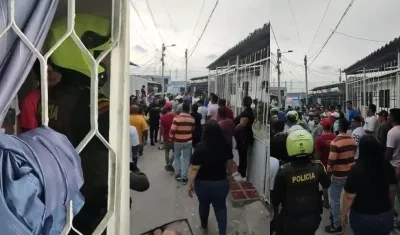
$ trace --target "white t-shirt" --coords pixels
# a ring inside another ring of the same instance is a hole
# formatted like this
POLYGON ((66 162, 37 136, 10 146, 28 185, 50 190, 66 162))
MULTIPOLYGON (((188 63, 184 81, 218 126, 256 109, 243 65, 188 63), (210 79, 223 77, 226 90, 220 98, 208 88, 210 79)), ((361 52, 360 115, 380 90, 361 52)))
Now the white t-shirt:
POLYGON ((177 105, 175 112, 179 114, 180 113, 182 112, 183 103, 181 103, 177 105))
POLYGON ((374 114, 374 116, 366 117, 365 120, 364 129, 365 131, 369 131, 374 133, 374 135, 376 135, 378 127, 379 127, 377 118, 374 114))
MULTIPOLYGON (((130 146, 133 147, 138 146, 139 144, 139 136, 137 130, 134 126, 130 126, 129 130, 130 132, 130 146)), ((130 148, 130 161, 132 161, 132 152, 130 148)))
POLYGON ((198 109, 198 114, 199 112, 202 116, 201 123, 202 125, 205 124, 207 116, 208 111, 206 107, 204 106, 200 106, 198 109))
POLYGON ((387 142, 386 146, 389 148, 394 148, 394 152, 392 157, 391 164, 394 166, 399 166, 400 164, 400 126, 396 126, 392 128, 391 129, 387 135, 387 142))
POLYGON ((354 159, 358 159, 359 155, 359 150, 358 146, 360 138, 366 134, 364 129, 363 127, 359 127, 357 128, 351 133, 351 137, 354 139, 357 144, 357 149, 354 156, 354 159))
POLYGON ((278 173, 280 167, 279 164, 279 160, 273 157, 270 157, 270 170, 269 174, 270 184, 270 190, 272 190, 274 189, 274 185, 276 177, 278 173))
POLYGON ((297 124, 294 125, 287 129, 286 133, 289 134, 290 134, 295 131, 298 130, 303 130, 305 129, 301 126, 297 124))
POLYGON ((207 107, 208 113, 207 111, 207 116, 211 116, 211 119, 216 120, 217 120, 218 112, 218 108, 219 108, 218 104, 210 104, 208 108, 207 107))
POLYGON ((313 120, 309 120, 308 123, 309 128, 311 132, 314 130, 315 126, 315 124, 313 120))

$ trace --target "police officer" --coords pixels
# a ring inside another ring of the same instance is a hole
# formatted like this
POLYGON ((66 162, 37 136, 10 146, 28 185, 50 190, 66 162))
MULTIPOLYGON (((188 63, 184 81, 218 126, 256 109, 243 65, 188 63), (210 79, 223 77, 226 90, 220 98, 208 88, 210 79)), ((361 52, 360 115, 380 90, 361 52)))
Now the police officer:
MULTIPOLYGON (((70 36, 58 47, 50 57, 52 64, 62 75, 62 79, 49 93, 48 101, 49 111, 49 126, 59 132, 65 134, 76 148, 89 132, 91 128, 91 109, 90 94, 91 68, 89 60, 70 36)), ((84 177, 84 184, 81 190, 85 198, 85 205, 75 217, 73 223, 74 227, 83 234, 92 234, 107 212, 108 178, 108 170, 109 150, 95 135, 89 142, 80 154, 84 177)), ((74 31, 91 55, 96 58, 106 49, 110 46, 111 38, 111 25, 109 20, 94 15, 76 14, 74 31)), ((99 89, 98 95, 98 129, 101 135, 108 141, 109 135, 109 100, 99 89)), ((54 23, 51 27, 45 45, 51 48, 61 39, 67 30, 66 19, 54 23)), ((148 189, 148 179, 143 173, 131 173, 131 181, 136 180, 141 191, 148 189)), ((103 60, 98 67, 99 87, 103 86, 107 80, 106 68, 108 67, 108 60, 103 60)), ((38 121, 42 120, 39 112, 38 121)), ((72 230, 69 234, 76 234, 72 230)))
POLYGON ((294 131, 288 135, 286 142, 287 150, 289 158, 291 158, 291 162, 282 166, 276 178, 274 186, 274 192, 272 196, 272 202, 275 208, 280 205, 282 208, 279 215, 275 215, 272 224, 276 226, 276 235, 314 235, 321 221, 322 207, 322 194, 319 189, 319 183, 324 188, 328 188, 330 184, 330 179, 327 174, 324 167, 320 161, 311 161, 311 156, 313 152, 313 139, 311 135, 308 131, 299 129, 294 131))

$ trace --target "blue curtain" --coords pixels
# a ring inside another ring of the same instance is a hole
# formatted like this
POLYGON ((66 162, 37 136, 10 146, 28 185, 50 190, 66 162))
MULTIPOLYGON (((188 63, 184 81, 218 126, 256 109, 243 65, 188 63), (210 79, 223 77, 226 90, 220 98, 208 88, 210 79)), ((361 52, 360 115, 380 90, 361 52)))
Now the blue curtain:
MULTIPOLYGON (((11 27, 0 39, 0 122, 3 120, 11 103, 30 71, 36 58, 29 48, 17 35, 11 27)), ((15 20, 16 24, 33 45, 40 50, 46 37, 58 5, 59 0, 19 0, 15 2, 15 20)), ((0 32, 4 30, 9 23, 8 19, 10 15, 9 8, 9 0, 0 0, 0 32)))

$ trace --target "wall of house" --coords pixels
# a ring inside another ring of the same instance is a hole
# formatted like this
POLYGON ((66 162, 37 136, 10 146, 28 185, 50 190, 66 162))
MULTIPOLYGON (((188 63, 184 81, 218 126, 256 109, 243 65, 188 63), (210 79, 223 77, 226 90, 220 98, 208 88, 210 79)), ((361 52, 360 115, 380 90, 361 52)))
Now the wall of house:
POLYGON ((397 88, 396 75, 385 78, 375 79, 367 79, 365 85, 366 99, 365 103, 363 95, 364 92, 362 79, 356 82, 348 82, 348 99, 353 101, 353 106, 361 111, 365 110, 368 104, 372 103, 376 105, 378 111, 383 110, 387 110, 391 108, 398 107, 397 98, 400 94, 400 92, 397 88))

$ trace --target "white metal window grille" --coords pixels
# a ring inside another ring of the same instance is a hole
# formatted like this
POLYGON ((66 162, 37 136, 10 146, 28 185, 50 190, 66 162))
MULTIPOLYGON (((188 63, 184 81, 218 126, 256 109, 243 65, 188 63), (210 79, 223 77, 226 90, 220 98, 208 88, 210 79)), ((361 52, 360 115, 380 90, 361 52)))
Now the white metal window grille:
POLYGON ((270 137, 269 132, 269 128, 268 112, 270 105, 270 91, 269 87, 271 75, 269 46, 265 48, 243 57, 237 56, 236 62, 228 62, 226 66, 216 68, 213 72, 209 71, 208 86, 208 93, 214 92, 220 97, 225 98, 232 108, 236 116, 242 111, 242 100, 244 96, 250 96, 253 100, 257 100, 257 103, 253 105, 256 119, 253 125, 254 137, 264 145, 266 149, 266 156, 262 164, 265 166, 263 178, 262 188, 260 192, 268 202, 270 197, 269 192, 269 141, 270 137), (236 90, 232 92, 230 88, 236 90))
POLYGON ((355 109, 357 109, 365 116, 366 109, 370 103, 375 104, 377 108, 377 112, 384 110, 388 111, 392 108, 396 108, 400 107, 400 54, 398 51, 398 59, 378 66, 377 68, 369 69, 364 69, 354 74, 346 75, 346 101, 351 100, 355 109))
MULTIPOLYGON (((108 211, 96 229, 92 234, 99 235, 107 228, 107 234, 113 234, 125 235, 129 234, 129 166, 125 163, 129 162, 129 138, 128 131, 129 115, 128 111, 129 103, 128 97, 129 91, 129 51, 125 49, 129 47, 129 6, 126 1, 118 0, 112 0, 111 21, 111 43, 107 49, 95 59, 88 51, 75 32, 74 28, 76 7, 75 0, 68 0, 67 31, 63 37, 47 52, 43 54, 37 49, 32 44, 17 25, 15 21, 15 11, 14 13, 15 0, 9 0, 10 4, 9 13, 9 22, 5 29, 0 33, 1 38, 8 30, 13 30, 39 60, 41 67, 41 101, 42 125, 48 125, 49 120, 48 105, 47 62, 52 53, 68 38, 72 38, 81 51, 89 58, 91 67, 90 104, 91 109, 90 114, 91 126, 91 130, 77 147, 79 153, 95 135, 96 135, 109 150, 108 211), (111 52, 110 87, 110 119, 109 142, 107 142, 98 130, 98 75, 97 77, 99 63, 111 52)), ((81 235, 83 235, 72 226, 72 201, 68 207, 67 216, 67 224, 61 234, 67 234, 72 230, 81 235)), ((90 0, 95 4, 100 4, 105 2, 101 2, 90 0)), ((89 10, 87 14, 97 14, 89 10)), ((81 13, 83 9, 78 9, 81 13)))

